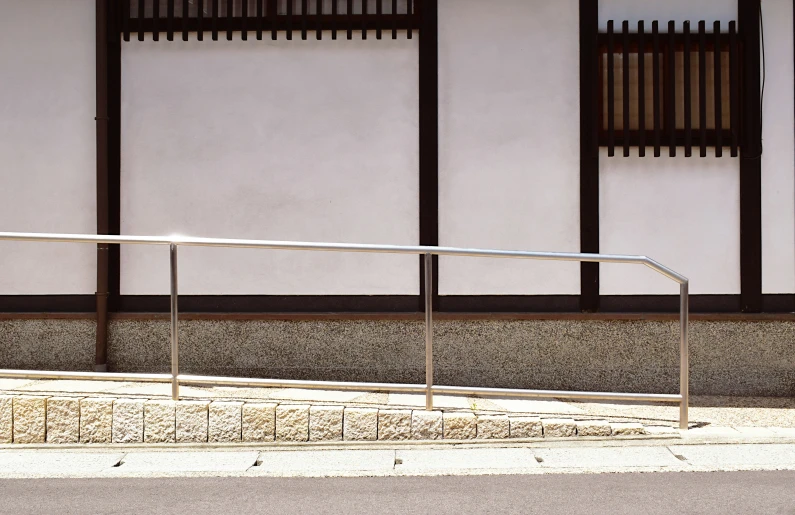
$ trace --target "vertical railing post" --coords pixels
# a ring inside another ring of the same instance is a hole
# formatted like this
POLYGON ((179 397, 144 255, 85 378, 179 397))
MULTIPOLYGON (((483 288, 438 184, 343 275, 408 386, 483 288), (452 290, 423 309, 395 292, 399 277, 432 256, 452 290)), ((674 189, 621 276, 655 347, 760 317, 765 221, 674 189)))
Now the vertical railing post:
POLYGON ((426 253, 424 256, 424 275, 425 297, 425 322, 426 344, 426 410, 433 410, 433 334, 432 311, 432 276, 433 272, 432 267, 432 254, 426 253))
POLYGON ((178 380, 179 368, 178 327, 178 279, 177 244, 171 242, 170 247, 170 301, 171 329, 171 364, 172 400, 179 400, 179 384, 178 380))
POLYGON ((689 382, 689 345, 688 341, 689 335, 689 282, 680 283, 680 393, 681 397, 680 406, 680 429, 684 430, 688 429, 689 382))

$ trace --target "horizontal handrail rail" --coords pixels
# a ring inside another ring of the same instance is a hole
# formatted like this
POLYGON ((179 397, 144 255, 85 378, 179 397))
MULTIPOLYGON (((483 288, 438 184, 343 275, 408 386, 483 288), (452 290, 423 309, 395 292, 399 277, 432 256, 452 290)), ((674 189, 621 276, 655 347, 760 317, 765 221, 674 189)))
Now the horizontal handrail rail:
POLYGON ((502 395, 536 397, 547 396, 584 399, 614 399, 659 402, 678 402, 680 406, 680 429, 687 429, 689 392, 689 357, 688 342, 689 282, 686 277, 646 256, 585 253, 543 252, 431 246, 411 246, 343 243, 283 241, 193 237, 177 235, 167 236, 141 236, 0 232, 0 241, 157 245, 169 245, 171 250, 171 323, 172 371, 170 375, 148 374, 112 374, 116 379, 109 374, 70 373, 0 370, 0 377, 34 377, 65 378, 82 377, 94 379, 98 376, 112 380, 133 380, 154 381, 171 380, 174 400, 179 399, 179 382, 187 384, 291 385, 312 388, 335 387, 341 389, 371 389, 399 391, 424 391, 426 395, 426 409, 432 409, 434 391, 455 395, 502 395), (188 246, 306 251, 378 253, 425 255, 425 289, 430 292, 433 255, 608 263, 642 264, 680 285, 680 391, 679 395, 595 392, 570 392, 543 390, 525 390, 439 386, 433 384, 432 329, 431 295, 425 295, 426 345, 426 386, 374 383, 343 383, 337 382, 226 378, 180 375, 178 369, 177 246, 188 246))
POLYGON ((167 237, 61 234, 0 232, 0 240, 39 242, 58 242, 155 245, 170 245, 235 248, 255 248, 281 250, 375 253, 407 254, 418 255, 429 253, 436 255, 505 258, 518 258, 544 260, 613 263, 628 263, 643 264, 680 284, 687 282, 687 278, 645 256, 584 253, 539 252, 432 246, 410 246, 367 244, 312 242, 187 237, 175 235, 167 237))

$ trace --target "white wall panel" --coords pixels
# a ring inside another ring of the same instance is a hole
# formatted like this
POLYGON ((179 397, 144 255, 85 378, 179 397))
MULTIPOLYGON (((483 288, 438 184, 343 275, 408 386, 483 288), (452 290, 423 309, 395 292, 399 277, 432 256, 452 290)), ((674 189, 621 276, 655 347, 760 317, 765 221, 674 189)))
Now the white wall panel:
MULTIPOLYGON (((322 40, 264 41, 218 41, 131 42, 123 44, 122 131, 122 231, 134 234, 184 234, 220 237, 406 244, 418 243, 418 82, 417 39, 332 41, 329 34, 322 40)), ((418 258, 406 256, 185 248, 180 251, 180 290, 187 294, 418 294, 418 258)), ((122 294, 166 293, 168 281, 167 250, 137 247, 122 249, 122 294)))
MULTIPOLYGON (((96 233, 95 144, 95 17, 93 0, 3 0, 0 18, 0 181, 0 223, 3 231, 85 233, 96 233)), ((96 283, 96 247, 92 245, 12 243, 0 243, 0 294, 85 294, 94 292, 96 283)))
MULTIPOLYGON (((604 148, 600 155, 600 248, 602 252, 647 255, 689 277, 691 281, 691 294, 734 294, 740 292, 739 201, 739 160, 726 156, 716 160, 711 149, 707 158, 694 157, 686 158, 680 148, 677 157, 637 158, 637 149, 632 148, 632 157, 624 158, 619 151, 615 157, 609 158, 604 148)), ((634 30, 639 20, 666 22, 673 19, 680 31, 683 21, 690 20, 694 28, 699 20, 718 21, 725 25, 737 18, 737 0, 717 0, 695 3, 690 0, 673 0, 665 2, 626 0, 599 0, 599 30, 606 30, 607 21, 612 19, 619 23, 627 19, 634 30)), ((608 264, 601 266, 601 294, 678 294, 678 285, 645 267, 608 264)))
POLYGON ((795 147, 795 122, 793 118, 795 87, 793 83, 793 3, 781 0, 762 1, 763 10, 766 66, 766 80, 763 116, 763 152, 762 159, 763 293, 795 293, 795 147))
MULTIPOLYGON (((618 151, 615 157, 608 157, 604 148, 600 155, 600 250, 605 253, 636 254, 648 256, 690 278, 692 294, 735 294, 740 292, 739 193, 739 159, 726 157, 716 159, 711 149, 706 158, 684 157, 682 148, 677 157, 639 158, 633 148, 633 157, 625 158, 618 151)), ((678 285, 646 267, 605 263, 601 267, 601 294, 655 294, 678 293, 678 285)))
MULTIPOLYGON (((440 0, 439 5, 440 107, 440 244, 448 245, 527 250, 579 251, 579 84, 578 1, 572 0, 549 2, 517 0, 486 2, 478 0, 440 0)), ((530 262, 463 258, 440 258, 440 294, 579 294, 579 266, 575 263, 530 262)))

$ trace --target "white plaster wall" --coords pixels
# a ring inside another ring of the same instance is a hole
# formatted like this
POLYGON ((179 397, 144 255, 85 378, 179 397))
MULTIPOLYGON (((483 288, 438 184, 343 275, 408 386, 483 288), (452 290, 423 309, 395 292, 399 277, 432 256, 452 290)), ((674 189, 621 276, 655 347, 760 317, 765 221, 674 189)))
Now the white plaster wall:
MULTIPOLYGON (((95 17, 93 0, 2 0, 1 4, 0 29, 0 149, 0 224, 1 231, 85 233, 96 233, 95 144, 95 17)), ((94 292, 96 283, 96 247, 91 245, 14 243, 4 242, 0 244, 0 294, 85 294, 94 292)))
POLYGON ((766 68, 766 81, 763 116, 763 153, 762 157, 763 293, 795 293, 795 139, 793 98, 795 91, 793 80, 793 3, 783 0, 764 0, 762 4, 764 25, 766 68))
MULTIPOLYGON (((635 148, 631 157, 626 158, 617 151, 616 157, 608 157, 605 148, 600 154, 600 250, 605 253, 646 255, 690 278, 692 294, 735 294, 740 292, 739 191, 739 160, 735 158, 715 158, 711 149, 706 158, 684 157, 682 148, 676 157, 637 157, 635 148)), ((678 285, 646 267, 616 264, 601 264, 600 288, 602 294, 657 294, 678 293, 678 285)))
MULTIPOLYGON (((548 1, 502 0, 493 3, 477 0, 439 0, 440 145, 439 231, 441 245, 530 250, 579 251, 579 85, 578 2, 574 0, 548 1)), ((442 257, 440 264, 440 294, 579 294, 579 266, 575 263, 534 262, 442 257)))
MULTIPOLYGON (((233 42, 131 42, 122 44, 122 232, 133 234, 183 234, 217 237, 406 244, 418 243, 418 93, 417 38, 379 41, 316 40, 240 41, 238 35, 233 42)), ((180 292, 187 294, 418 294, 418 257, 408 256, 185 248, 180 251, 180 292)), ((164 248, 125 248, 121 251, 122 294, 166 294, 168 287, 168 251, 164 248)))
MULTIPOLYGON (((613 20, 619 24, 625 20, 629 21, 631 27, 637 28, 637 22, 641 20, 649 21, 658 20, 662 24, 672 20, 676 22, 677 29, 681 30, 682 23, 689 20, 692 26, 701 20, 706 20, 708 26, 715 21, 720 21, 722 25, 727 25, 729 21, 737 20, 737 0, 667 0, 663 1, 649 0, 599 0, 599 21, 600 31, 606 31, 608 21, 613 20)), ((782 2, 785 0, 771 0, 775 2, 782 2)))
MULTIPOLYGON (((606 253, 645 254, 689 277, 691 281, 691 294, 735 294, 740 292, 739 195, 739 159, 727 157, 716 159, 711 150, 707 158, 683 157, 683 149, 679 149, 677 157, 637 157, 637 149, 632 149, 632 157, 626 158, 619 152, 611 159, 604 148, 600 154, 600 250, 606 253)), ((627 19, 635 28, 639 20, 676 21, 678 29, 686 19, 694 24, 703 19, 709 22, 720 20, 723 25, 737 18, 737 0, 712 0, 695 3, 691 0, 671 0, 664 2, 628 0, 599 0, 599 30, 606 30, 607 21, 611 19, 620 22, 627 19)), ((679 293, 676 284, 645 267, 626 265, 602 264, 600 288, 602 294, 654 294, 679 293)))

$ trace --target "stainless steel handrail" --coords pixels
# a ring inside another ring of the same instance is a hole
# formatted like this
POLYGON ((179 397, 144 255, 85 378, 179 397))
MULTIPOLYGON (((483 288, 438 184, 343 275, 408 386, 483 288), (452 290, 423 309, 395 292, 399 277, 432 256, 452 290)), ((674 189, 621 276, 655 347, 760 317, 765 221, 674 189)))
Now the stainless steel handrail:
POLYGON ((126 236, 0 232, 0 241, 9 241, 165 245, 170 246, 171 344, 171 374, 123 374, 12 370, 0 370, 0 377, 17 377, 33 379, 98 379, 102 380, 171 382, 173 400, 179 399, 179 384, 197 384, 310 388, 327 389, 421 392, 426 393, 426 409, 433 410, 433 394, 532 397, 551 397, 593 400, 600 399, 680 403, 680 429, 688 428, 689 378, 688 320, 689 314, 689 280, 682 275, 645 256, 496 250, 430 246, 411 246, 302 242, 186 237, 126 236), (183 375, 179 374, 178 329, 178 294, 177 251, 179 246, 188 246, 313 251, 380 253, 424 255, 425 263, 424 290, 430 293, 432 281, 432 256, 436 255, 611 263, 641 264, 680 284, 680 394, 654 394, 503 389, 450 386, 437 386, 433 384, 433 330, 431 296, 425 295, 426 364, 426 385, 256 379, 246 379, 183 375))

